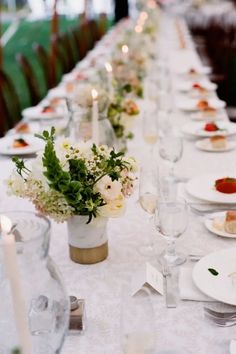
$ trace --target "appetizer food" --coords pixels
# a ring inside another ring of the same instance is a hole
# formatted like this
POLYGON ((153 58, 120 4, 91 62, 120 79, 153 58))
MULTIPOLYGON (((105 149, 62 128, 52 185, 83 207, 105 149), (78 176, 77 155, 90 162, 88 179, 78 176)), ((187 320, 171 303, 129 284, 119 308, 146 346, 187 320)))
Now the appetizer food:
POLYGON ((211 145, 214 149, 222 149, 226 148, 227 144, 227 140, 226 137, 225 137, 221 135, 215 135, 217 136, 210 137, 210 141, 211 145))
POLYGON ((208 107, 203 110, 202 109, 202 113, 205 117, 209 117, 214 118, 216 116, 217 110, 215 108, 211 107, 208 106, 208 107))
POLYGON ((29 144, 22 138, 16 138, 18 139, 14 139, 12 146, 14 148, 23 148, 29 146, 29 144))
POLYGON ((224 227, 225 231, 232 234, 236 234, 236 211, 232 210, 234 211, 227 211, 226 214, 224 225, 224 227))
POLYGON ((198 73, 194 68, 190 68, 188 72, 189 75, 192 76, 197 76, 198 74, 198 73))
POLYGON ((15 131, 18 133, 30 133, 30 129, 28 123, 20 123, 15 127, 15 131))
POLYGON ((208 132, 214 132, 220 130, 220 128, 213 122, 208 122, 210 123, 206 123, 204 127, 204 130, 208 132))
POLYGON ((197 104, 197 108, 204 111, 205 110, 209 108, 209 106, 208 101, 204 100, 200 100, 197 104))
POLYGON ((215 181, 215 189, 220 192, 226 194, 231 194, 236 193, 236 178, 228 177, 224 177, 226 178, 219 179, 215 181))
POLYGON ((192 89, 195 90, 196 90, 200 93, 203 94, 208 92, 208 90, 204 88, 204 87, 197 83, 196 83, 192 85, 192 89))
POLYGON ((42 113, 54 113, 55 111, 55 109, 53 107, 49 106, 45 106, 44 108, 43 106, 42 113))

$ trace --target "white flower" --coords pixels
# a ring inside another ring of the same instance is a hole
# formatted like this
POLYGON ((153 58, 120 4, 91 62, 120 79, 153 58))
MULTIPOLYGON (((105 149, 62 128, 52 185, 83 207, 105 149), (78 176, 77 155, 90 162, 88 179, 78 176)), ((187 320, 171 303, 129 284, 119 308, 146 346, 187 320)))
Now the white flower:
POLYGON ((138 162, 134 157, 130 156, 131 157, 124 157, 124 159, 123 160, 129 164, 129 168, 128 166, 129 171, 133 172, 134 173, 138 172, 139 168, 139 166, 138 162))
POLYGON ((9 194, 12 195, 20 196, 20 197, 24 196, 26 188, 25 185, 24 180, 17 172, 13 172, 10 177, 6 182, 9 189, 9 194))
POLYGON ((112 180, 109 176, 105 176, 99 180, 96 184, 95 187, 95 191, 99 192, 105 201, 110 201, 116 199, 121 194, 122 186, 120 182, 115 180, 116 181, 112 181, 112 180))
POLYGON ((122 193, 116 199, 109 202, 106 205, 99 208, 99 215, 105 217, 110 217, 114 218, 119 217, 123 215, 125 211, 125 199, 122 193))

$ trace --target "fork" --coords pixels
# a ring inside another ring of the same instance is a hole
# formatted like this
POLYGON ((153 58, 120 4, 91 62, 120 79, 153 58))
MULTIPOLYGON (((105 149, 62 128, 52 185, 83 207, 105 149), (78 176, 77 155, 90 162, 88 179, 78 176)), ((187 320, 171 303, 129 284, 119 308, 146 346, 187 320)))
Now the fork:
POLYGON ((210 316, 205 313, 205 317, 211 322, 215 324, 220 327, 230 327, 236 325, 236 318, 232 319, 223 319, 217 318, 210 316))
POLYGON ((209 309, 211 308, 204 307, 204 309, 205 313, 217 319, 223 319, 227 320, 228 319, 232 319, 236 318, 236 311, 232 311, 224 312, 225 311, 220 312, 215 310, 209 309))
POLYGON ((176 308, 176 301, 175 297, 173 293, 173 288, 171 279, 172 275, 169 266, 165 263, 163 261, 162 266, 162 272, 164 279, 164 287, 166 307, 169 308, 176 308))

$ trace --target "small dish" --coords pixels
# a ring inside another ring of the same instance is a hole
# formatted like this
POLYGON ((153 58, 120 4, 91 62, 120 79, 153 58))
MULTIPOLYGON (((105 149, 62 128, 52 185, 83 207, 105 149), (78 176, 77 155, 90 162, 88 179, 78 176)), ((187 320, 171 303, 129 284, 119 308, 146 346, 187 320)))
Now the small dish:
POLYGON ((197 141, 196 144, 195 144, 198 149, 203 151, 216 153, 219 152, 226 152, 232 150, 236 148, 236 142, 231 141, 227 141, 226 143, 226 147, 222 148, 217 148, 217 149, 212 146, 210 139, 206 138, 208 139, 202 139, 197 141))
POLYGON ((236 238, 236 234, 232 234, 225 231, 224 228, 224 224, 226 213, 226 211, 222 212, 212 214, 210 218, 206 218, 204 222, 205 227, 211 232, 217 235, 218 236, 229 238, 236 238))

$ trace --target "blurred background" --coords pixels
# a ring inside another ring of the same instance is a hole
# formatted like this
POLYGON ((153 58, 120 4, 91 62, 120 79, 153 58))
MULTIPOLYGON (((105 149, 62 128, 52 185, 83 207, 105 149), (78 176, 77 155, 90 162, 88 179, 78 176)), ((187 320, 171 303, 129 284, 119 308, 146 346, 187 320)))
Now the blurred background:
MULTIPOLYGON (((71 70, 72 64, 66 63, 68 48, 74 47, 72 36, 75 40, 76 32, 84 19, 99 19, 103 13, 103 35, 115 23, 124 17, 129 16, 134 17, 138 10, 140 10, 147 0, 0 0, 0 67, 13 83, 20 109, 35 104, 44 97, 50 85, 45 78, 46 53, 56 52, 56 56, 61 66, 61 75, 58 75, 58 83, 63 74, 71 70), (19 58, 19 54, 23 55, 27 60, 35 76, 34 83, 30 82, 30 88, 27 82, 27 72, 29 81, 30 75, 27 66, 19 58), (32 86, 37 86, 37 97, 32 99, 32 86)), ((236 121, 236 5, 236 1, 218 0, 154 0, 165 10, 186 18, 196 44, 196 48, 204 63, 212 68, 211 80, 218 84, 218 96, 227 102, 229 116, 232 121, 236 121)), ((83 56, 74 54, 74 62, 81 60, 83 56)), ((3 87, 0 78, 0 88, 3 87)))

